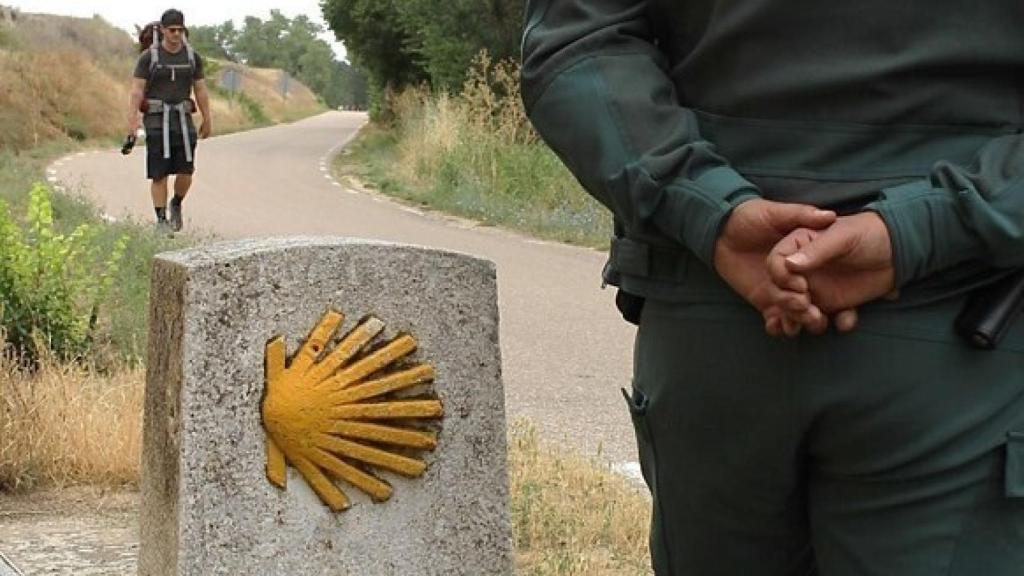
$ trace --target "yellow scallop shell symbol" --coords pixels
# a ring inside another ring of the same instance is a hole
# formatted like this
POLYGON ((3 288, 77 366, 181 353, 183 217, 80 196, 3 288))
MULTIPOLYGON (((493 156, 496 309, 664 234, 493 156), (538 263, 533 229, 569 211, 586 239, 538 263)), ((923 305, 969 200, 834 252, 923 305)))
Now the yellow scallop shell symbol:
POLYGON ((330 351, 325 350, 343 321, 342 313, 330 309, 320 320, 298 351, 286 366, 286 343, 280 335, 266 344, 265 357, 266 390, 262 403, 262 416, 267 435, 267 476, 274 485, 286 489, 286 466, 291 465, 298 470, 322 501, 335 513, 351 506, 348 498, 332 479, 340 480, 359 489, 378 502, 387 500, 393 492, 392 486, 369 471, 373 468, 388 470, 410 478, 422 476, 427 464, 412 455, 417 450, 433 450, 437 444, 436 436, 429 431, 398 425, 416 419, 437 419, 443 415, 442 404, 436 399, 390 399, 393 393, 432 382, 436 373, 429 364, 399 365, 401 360, 415 350, 417 343, 411 335, 401 334, 378 348, 369 345, 384 330, 384 323, 375 317, 364 318, 330 351))

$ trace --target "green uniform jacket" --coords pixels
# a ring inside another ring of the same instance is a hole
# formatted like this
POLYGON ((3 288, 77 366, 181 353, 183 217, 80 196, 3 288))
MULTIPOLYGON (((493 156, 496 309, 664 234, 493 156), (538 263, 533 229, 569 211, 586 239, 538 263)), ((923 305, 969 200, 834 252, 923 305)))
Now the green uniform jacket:
POLYGON ((910 300, 947 294, 993 277, 993 268, 1024 265, 1024 0, 931 0, 828 2, 817 0, 528 0, 523 41, 523 97, 529 117, 543 137, 591 194, 613 211, 621 240, 614 244, 606 278, 636 294, 674 298, 686 290, 679 277, 679 256, 694 255, 710 266, 719 229, 732 208, 754 196, 834 208, 842 212, 873 209, 883 217, 892 237, 897 284, 910 300))

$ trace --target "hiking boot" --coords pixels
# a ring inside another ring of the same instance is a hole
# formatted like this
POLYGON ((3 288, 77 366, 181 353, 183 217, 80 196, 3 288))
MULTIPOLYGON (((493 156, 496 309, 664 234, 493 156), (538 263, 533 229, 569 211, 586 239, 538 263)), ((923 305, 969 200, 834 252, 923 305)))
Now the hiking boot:
POLYGON ((170 222, 166 220, 158 220, 155 225, 154 230, 157 235, 164 236, 173 237, 174 228, 170 222))
POLYGON ((181 203, 177 203, 172 201, 169 206, 168 216, 170 225, 174 231, 179 231, 183 228, 182 207, 181 203))

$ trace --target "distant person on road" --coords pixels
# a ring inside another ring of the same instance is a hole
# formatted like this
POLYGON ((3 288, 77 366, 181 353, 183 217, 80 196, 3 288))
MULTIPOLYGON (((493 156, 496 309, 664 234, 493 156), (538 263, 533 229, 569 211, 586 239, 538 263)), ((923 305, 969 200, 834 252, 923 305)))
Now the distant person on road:
POLYGON ((197 134, 192 118, 197 106, 203 117, 197 136, 205 139, 212 134, 212 120, 207 89, 204 78, 203 60, 188 44, 183 14, 174 8, 163 13, 159 22, 150 25, 140 33, 141 54, 134 70, 128 116, 129 134, 135 134, 139 128, 141 115, 146 134, 147 176, 151 181, 151 194, 159 230, 180 231, 183 225, 183 202, 191 186, 194 171, 197 134), (169 175, 175 175, 169 211, 167 201, 169 175), (194 91, 195 100, 190 99, 194 91))
POLYGON ((523 98, 530 120, 589 193, 611 210, 616 224, 604 280, 619 288, 617 302, 624 316, 638 323, 632 389, 626 399, 635 428, 642 472, 654 498, 649 549, 658 576, 1024 576, 1024 321, 1011 322, 1015 291, 993 294, 1024 267, 1024 8, 1022 0, 959 1, 601 0, 527 0, 523 43, 523 98), (993 324, 1012 326, 995 351, 977 349, 989 345, 993 324))

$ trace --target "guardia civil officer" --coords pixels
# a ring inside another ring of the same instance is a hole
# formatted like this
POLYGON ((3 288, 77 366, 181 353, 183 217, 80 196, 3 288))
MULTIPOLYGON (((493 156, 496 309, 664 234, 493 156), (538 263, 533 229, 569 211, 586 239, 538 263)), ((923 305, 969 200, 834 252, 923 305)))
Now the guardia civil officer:
POLYGON ((198 137, 207 138, 212 132, 212 120, 203 68, 203 60, 187 42, 183 14, 174 8, 163 13, 159 22, 146 28, 140 35, 141 54, 137 61, 133 76, 128 118, 130 134, 135 134, 140 125, 140 114, 146 133, 147 155, 147 176, 151 181, 151 194, 159 229, 181 230, 183 224, 182 205, 192 183, 197 142, 197 131, 191 116, 198 106, 203 119, 198 131, 198 137), (167 205, 169 175, 175 175, 169 213, 167 205))
POLYGON ((529 0, 523 42, 523 101, 536 128, 586 189, 614 213, 615 233, 603 278, 620 289, 620 309, 639 322, 632 393, 628 395, 644 476, 653 496, 652 561, 657 574, 687 576, 1020 576, 1024 568, 1024 325, 1013 325, 996 351, 975 350, 951 329, 968 293, 998 281, 1024 262, 1024 4, 1020 0, 835 2, 762 0, 529 0))

